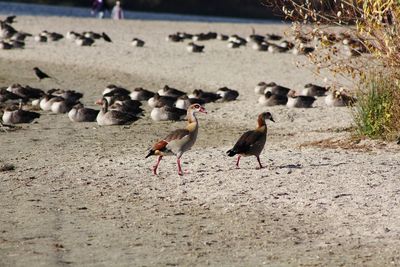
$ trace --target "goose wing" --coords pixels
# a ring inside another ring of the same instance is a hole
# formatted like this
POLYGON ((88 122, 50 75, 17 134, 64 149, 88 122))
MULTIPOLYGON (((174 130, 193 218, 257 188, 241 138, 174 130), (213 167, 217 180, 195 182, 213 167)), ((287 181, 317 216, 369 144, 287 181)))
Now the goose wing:
POLYGON ((265 134, 266 133, 252 130, 254 131, 248 131, 243 134, 236 143, 232 149, 236 154, 240 154, 244 153, 244 154, 251 150, 255 144, 257 144, 260 139, 262 139, 265 134))

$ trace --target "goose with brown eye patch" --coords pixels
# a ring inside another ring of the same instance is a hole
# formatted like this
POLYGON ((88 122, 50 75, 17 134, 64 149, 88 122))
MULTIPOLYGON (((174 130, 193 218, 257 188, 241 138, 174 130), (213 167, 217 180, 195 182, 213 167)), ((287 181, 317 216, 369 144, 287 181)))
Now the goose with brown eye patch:
POLYGON ((153 174, 157 176, 157 170, 161 160, 164 156, 171 155, 175 155, 177 158, 178 174, 183 176, 180 160, 184 152, 190 150, 196 141, 198 132, 198 121, 196 115, 197 112, 203 113, 207 113, 205 109, 201 105, 197 104, 192 104, 187 111, 187 119, 188 125, 183 129, 178 129, 173 131, 169 134, 163 139, 155 143, 152 147, 148 153, 145 158, 147 158, 153 155, 158 157, 156 164, 153 168, 153 174))
POLYGON ((238 140, 232 149, 228 150, 227 153, 228 156, 233 157, 234 155, 238 155, 237 161, 236 163, 236 167, 239 168, 239 165, 241 156, 255 156, 259 164, 259 169, 263 168, 259 157, 265 145, 267 136, 267 126, 266 121, 269 120, 275 122, 270 112, 264 112, 259 115, 257 121, 259 126, 254 130, 245 132, 238 140))

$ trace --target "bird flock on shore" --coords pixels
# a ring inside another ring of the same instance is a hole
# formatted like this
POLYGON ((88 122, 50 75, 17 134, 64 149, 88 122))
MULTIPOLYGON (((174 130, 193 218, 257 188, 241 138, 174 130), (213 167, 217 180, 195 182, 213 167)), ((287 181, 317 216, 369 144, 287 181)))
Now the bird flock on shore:
MULTIPOLYGON (((72 122, 96 122, 100 126, 121 125, 130 124, 144 117, 145 113, 142 104, 147 104, 151 110, 149 116, 154 121, 172 121, 187 120, 187 126, 183 129, 179 129, 172 132, 152 146, 146 157, 158 156, 156 164, 153 168, 153 173, 156 174, 161 160, 165 155, 173 155, 177 157, 178 174, 183 175, 180 160, 184 152, 189 151, 196 141, 198 130, 197 113, 206 113, 205 104, 212 102, 220 102, 235 101, 239 96, 239 91, 226 87, 221 87, 212 92, 201 89, 195 89, 191 94, 167 85, 156 91, 148 90, 140 87, 130 90, 122 86, 109 84, 94 103, 102 107, 98 109, 86 107, 82 101, 83 93, 73 90, 67 90, 55 88, 46 91, 16 83, 11 85, 0 88, 0 107, 2 111, 2 125, 7 124, 30 123, 41 116, 37 110, 59 114, 66 114, 72 122)), ((312 40, 308 40, 302 36, 295 36, 294 42, 283 40, 282 36, 274 34, 259 35, 253 30, 251 35, 246 38, 236 35, 226 35, 213 32, 194 34, 178 32, 167 36, 166 41, 171 42, 182 42, 187 41, 186 50, 192 53, 205 52, 205 45, 199 45, 194 43, 212 40, 226 41, 228 48, 234 49, 250 45, 253 50, 283 53, 291 51, 294 55, 312 53, 315 48, 310 44, 312 40)), ((346 106, 351 105, 357 100, 344 89, 334 90, 314 84, 306 84, 302 90, 297 91, 272 82, 259 82, 254 89, 258 97, 258 103, 263 106, 285 105, 290 108, 311 108, 317 97, 324 96, 326 105, 331 106, 346 106)), ((231 149, 226 152, 228 156, 238 156, 236 165, 239 169, 240 156, 256 156, 260 168, 263 167, 259 156, 265 145, 267 134, 267 122, 274 121, 271 112, 262 112, 257 119, 257 126, 255 130, 245 132, 231 149)), ((36 35, 17 30, 11 25, 15 22, 16 16, 10 16, 0 22, 0 49, 24 48, 26 38, 31 37, 38 42, 58 41, 64 38, 62 34, 54 32, 43 31, 36 35)), ((73 30, 66 34, 65 39, 75 42, 78 46, 92 46, 96 41, 101 39, 110 43, 114 42, 105 32, 99 33, 90 31, 78 33, 73 30)), ((321 33, 319 38, 331 42, 341 42, 351 48, 350 56, 355 56, 365 52, 362 46, 347 35, 342 34, 338 36, 321 33)), ((59 84, 55 77, 36 67, 32 70, 38 80, 53 79, 59 84)), ((143 47, 146 43, 138 38, 133 38, 131 45, 137 47, 143 47)))

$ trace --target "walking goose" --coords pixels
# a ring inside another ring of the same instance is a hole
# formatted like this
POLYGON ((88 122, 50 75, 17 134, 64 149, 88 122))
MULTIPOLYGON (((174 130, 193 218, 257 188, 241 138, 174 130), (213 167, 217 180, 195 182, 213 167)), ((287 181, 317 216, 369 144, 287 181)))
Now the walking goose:
POLYGON ((147 158, 153 155, 158 156, 157 162, 153 169, 154 175, 157 175, 157 169, 163 156, 170 155, 176 155, 177 159, 178 173, 179 175, 183 175, 180 162, 180 158, 182 157, 183 153, 191 149, 195 142, 197 138, 198 130, 198 121, 196 115, 197 112, 206 113, 206 110, 201 105, 197 104, 193 104, 188 108, 187 113, 188 124, 187 124, 186 128, 176 130, 167 135, 164 139, 159 141, 153 145, 146 157, 147 158))
POLYGON ((241 156, 255 156, 259 164, 259 169, 263 168, 260 159, 259 155, 260 155, 263 149, 266 142, 267 134, 267 120, 271 120, 271 121, 275 122, 270 112, 264 112, 259 115, 257 121, 259 126, 254 130, 248 131, 243 134, 236 143, 233 148, 227 151, 228 156, 232 157, 237 154, 238 156, 236 164, 236 167, 239 168, 239 164, 241 156))

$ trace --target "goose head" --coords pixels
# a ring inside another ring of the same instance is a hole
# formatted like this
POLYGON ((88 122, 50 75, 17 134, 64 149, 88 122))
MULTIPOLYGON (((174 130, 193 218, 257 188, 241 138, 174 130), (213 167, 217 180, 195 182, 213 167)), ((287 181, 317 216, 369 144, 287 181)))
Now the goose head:
POLYGON ((195 103, 195 104, 190 105, 188 109, 188 113, 190 113, 194 114, 198 112, 202 113, 207 114, 207 112, 205 108, 199 104, 195 103))

